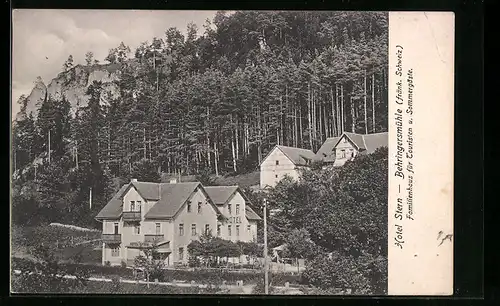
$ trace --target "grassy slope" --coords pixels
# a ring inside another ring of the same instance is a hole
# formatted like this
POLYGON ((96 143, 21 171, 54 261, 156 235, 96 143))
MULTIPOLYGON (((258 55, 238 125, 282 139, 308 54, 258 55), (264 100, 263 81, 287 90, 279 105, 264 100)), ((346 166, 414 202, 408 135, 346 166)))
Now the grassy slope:
POLYGON ((15 257, 28 258, 33 259, 32 253, 35 249, 36 245, 42 244, 55 252, 56 256, 62 260, 66 260, 73 255, 80 253, 82 256, 82 261, 86 263, 101 263, 101 251, 95 248, 99 246, 99 243, 86 243, 76 246, 80 243, 100 238, 100 232, 84 232, 71 229, 53 226, 21 227, 12 225, 11 230, 11 255, 15 257))

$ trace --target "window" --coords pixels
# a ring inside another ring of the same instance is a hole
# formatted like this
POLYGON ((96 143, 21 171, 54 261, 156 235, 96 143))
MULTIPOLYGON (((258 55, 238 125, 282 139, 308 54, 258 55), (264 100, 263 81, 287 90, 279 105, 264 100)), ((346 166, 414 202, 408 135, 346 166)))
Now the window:
POLYGON ((278 178, 278 175, 276 173, 275 178, 278 178))
POLYGON ((201 214, 202 210, 202 202, 198 202, 198 214, 201 214))
POLYGON ((137 211, 141 211, 141 201, 137 201, 136 204, 136 209, 137 211))
POLYGON ((240 211, 240 205, 238 204, 236 204, 236 215, 239 215, 240 211))
POLYGON ((180 247, 182 248, 179 248, 179 259, 181 262, 184 258, 184 248, 180 247))
POLYGON ((135 201, 131 201, 130 204, 130 209, 131 211, 135 211, 135 201))
POLYGON ((240 234, 240 226, 238 225, 236 225, 236 236, 239 236, 240 234))
POLYGON ((251 226, 249 225, 247 225, 247 231, 250 231, 251 230, 251 226))
POLYGON ((232 234, 231 229, 231 225, 228 225, 228 236, 231 236, 232 234))
POLYGON ((231 204, 228 204, 228 208, 229 214, 232 214, 232 211, 231 204))
POLYGON ((155 226, 155 232, 158 236, 161 232, 161 225, 160 223, 156 223, 155 226))
POLYGON ((276 165, 279 165, 279 160, 276 160, 276 165))
POLYGON ((140 234, 140 226, 138 225, 136 225, 134 229, 135 234, 138 235, 140 234))
POLYGON ((118 257, 120 252, 119 253, 120 249, 119 247, 113 247, 115 248, 111 248, 111 256, 114 257, 118 257))
POLYGON ((342 149, 341 152, 341 158, 346 158, 346 154, 344 153, 346 153, 344 149, 342 149))
POLYGON ((220 236, 221 234, 221 226, 219 223, 217 226, 217 236, 220 236))
POLYGON ((191 211, 191 202, 188 202, 187 205, 187 212, 190 213, 191 211))
POLYGON ((183 236, 184 234, 184 226, 183 224, 179 224, 179 236, 183 236))
POLYGON ((207 234, 208 235, 210 231, 210 227, 209 224, 206 224, 205 227, 205 234, 207 234))
POLYGON ((119 224, 118 223, 114 223, 114 234, 118 234, 119 232, 119 224))
POLYGON ((196 234, 196 224, 192 224, 191 230, 192 236, 196 236, 197 232, 196 234))
POLYGON ((347 143, 347 138, 345 137, 343 137, 342 141, 343 143, 347 143))

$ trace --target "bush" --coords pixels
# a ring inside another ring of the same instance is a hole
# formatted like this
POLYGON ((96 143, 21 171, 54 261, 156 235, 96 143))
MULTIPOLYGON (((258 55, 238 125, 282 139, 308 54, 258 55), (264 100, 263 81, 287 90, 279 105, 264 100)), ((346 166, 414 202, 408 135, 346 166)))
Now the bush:
POLYGON ((386 259, 381 257, 374 260, 368 256, 362 256, 357 258, 347 255, 341 255, 337 253, 330 258, 324 257, 318 257, 307 264, 306 269, 302 275, 304 283, 323 289, 328 289, 337 288, 343 290, 352 289, 351 294, 385 294, 387 281, 386 276, 386 259))
MULTIPOLYGON (((226 281, 229 284, 235 284, 237 280, 241 280, 246 284, 256 284, 264 279, 264 274, 260 270, 258 273, 252 272, 244 272, 230 271, 223 269, 214 269, 210 270, 202 269, 196 269, 195 271, 179 270, 168 270, 164 271, 164 275, 168 275, 168 279, 175 280, 195 281, 196 283, 211 284, 222 284, 222 281, 226 281)), ((282 286, 287 282, 291 284, 299 284, 301 279, 300 276, 282 273, 269 273, 271 279, 272 277, 273 285, 282 286)))
MULTIPOLYGON (((69 271, 74 271, 78 268, 78 271, 83 271, 91 276, 116 276, 133 279, 133 273, 132 269, 125 268, 114 266, 91 265, 87 264, 71 263, 62 263, 58 265, 63 269, 69 271)), ((12 269, 17 269, 23 271, 36 271, 42 269, 42 263, 32 261, 27 259, 21 258, 12 258, 12 269)))
POLYGON ((188 266, 191 267, 199 267, 201 266, 201 262, 200 259, 196 256, 189 256, 188 262, 188 266))
MULTIPOLYGON (((265 294, 265 285, 263 277, 256 285, 253 289, 252 294, 259 295, 265 294)), ((268 289, 268 294, 272 294, 276 293, 276 290, 274 286, 273 287, 270 279, 268 289)))
MULTIPOLYGON (((162 282, 167 282, 175 280, 184 280, 188 282, 193 281, 200 284, 210 284, 220 286, 224 280, 229 284, 235 284, 237 280, 242 280, 246 284, 257 284, 265 278, 263 272, 244 272, 230 271, 222 269, 216 270, 196 269, 195 271, 181 270, 168 270, 154 271, 150 276, 150 281, 157 279, 162 282)), ((60 264, 60 267, 66 271, 79 271, 79 273, 97 277, 120 277, 126 279, 134 279, 134 274, 132 269, 113 266, 87 265, 83 264, 69 263, 67 264, 60 264)), ((287 281, 291 284, 298 284, 302 281, 300 276, 283 273, 269 273, 273 286, 283 286, 287 281)), ((39 271, 43 265, 26 259, 12 258, 12 269, 17 269, 23 271, 39 271)))
POLYGON ((79 285, 77 281, 69 279, 63 279, 58 285, 51 288, 45 285, 47 281, 35 275, 12 276, 12 291, 18 293, 73 293, 82 294, 86 293, 101 294, 186 294, 215 293, 214 289, 202 289, 194 287, 184 287, 164 286, 152 285, 148 288, 146 284, 138 284, 120 283, 118 278, 113 278, 113 282, 105 282, 89 281, 86 286, 79 285))

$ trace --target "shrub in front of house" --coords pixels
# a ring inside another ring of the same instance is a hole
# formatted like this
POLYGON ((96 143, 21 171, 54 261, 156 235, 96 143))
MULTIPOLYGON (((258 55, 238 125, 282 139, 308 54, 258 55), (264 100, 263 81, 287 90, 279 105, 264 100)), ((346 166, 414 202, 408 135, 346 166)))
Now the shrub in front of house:
MULTIPOLYGON (((224 281, 229 284, 234 284, 241 279, 246 284, 255 284, 264 279, 264 274, 261 272, 257 273, 251 272, 238 272, 223 270, 216 270, 197 269, 196 271, 182 270, 167 270, 163 273, 171 280, 194 281, 200 284, 220 284, 224 281)), ((283 273, 271 274, 274 282, 273 285, 278 286, 283 286, 287 281, 291 284, 298 284, 301 280, 300 276, 283 273)))

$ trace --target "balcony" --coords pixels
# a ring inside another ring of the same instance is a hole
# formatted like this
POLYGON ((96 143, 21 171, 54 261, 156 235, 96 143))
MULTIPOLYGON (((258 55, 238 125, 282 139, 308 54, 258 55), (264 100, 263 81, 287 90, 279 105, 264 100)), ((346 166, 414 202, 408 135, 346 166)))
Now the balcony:
POLYGON ((159 243, 163 241, 164 239, 164 235, 162 234, 145 234, 144 237, 144 242, 147 243, 159 243))
POLYGON ((117 244, 121 243, 121 234, 102 234, 102 236, 101 237, 103 242, 109 244, 117 244))
POLYGON ((140 221, 141 221, 141 211, 124 211, 122 215, 123 221, 129 222, 140 221))

